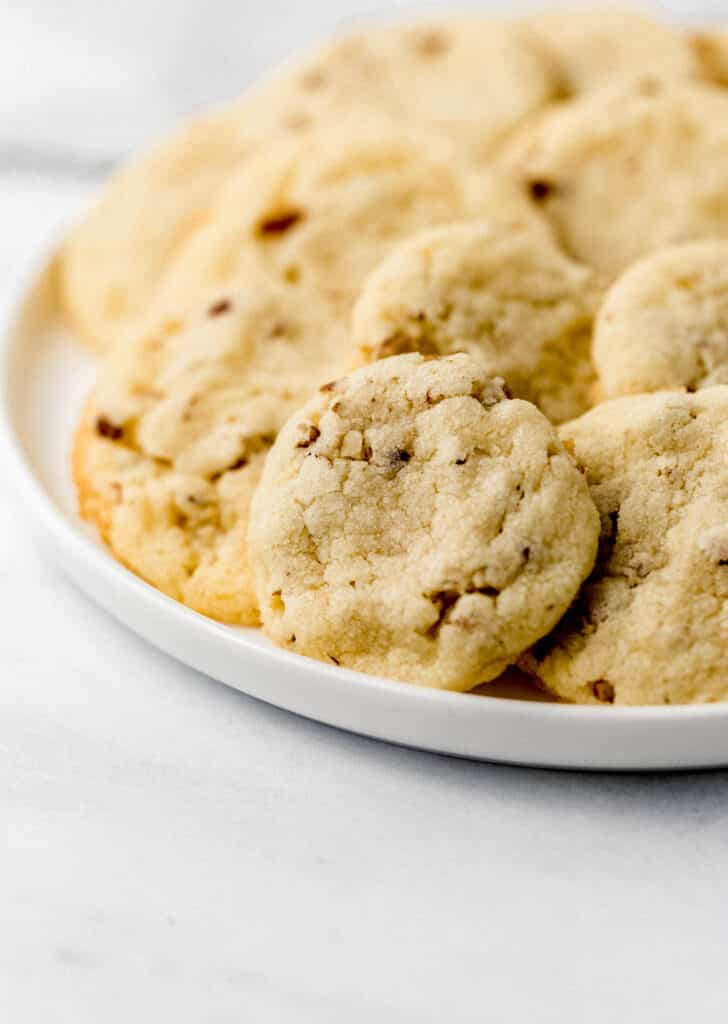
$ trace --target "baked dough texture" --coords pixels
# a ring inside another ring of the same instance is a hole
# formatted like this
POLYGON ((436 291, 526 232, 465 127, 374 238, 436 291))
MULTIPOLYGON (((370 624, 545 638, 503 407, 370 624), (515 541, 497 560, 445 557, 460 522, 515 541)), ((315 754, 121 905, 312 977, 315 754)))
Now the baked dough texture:
POLYGON ((541 45, 557 70, 564 91, 568 94, 577 94, 599 87, 615 77, 632 78, 648 75, 673 80, 701 74, 701 64, 688 38, 661 22, 637 11, 610 6, 593 10, 558 10, 532 14, 524 18, 523 25, 541 45))
POLYGON ((561 105, 521 131, 509 146, 503 158, 506 167, 539 202, 566 252, 612 280, 637 259, 669 243, 728 237, 728 93, 711 85, 691 82, 645 79, 611 84, 561 105))
POLYGON ((246 557, 245 536, 249 503, 265 453, 285 420, 322 383, 345 372, 354 361, 349 328, 350 311, 360 280, 398 237, 427 224, 510 203, 537 218, 511 183, 487 173, 477 176, 445 161, 439 149, 377 133, 363 142, 332 146, 322 141, 296 145, 270 157, 253 190, 237 185, 221 207, 226 215, 201 232, 144 328, 115 348, 105 362, 89 413, 77 436, 74 463, 83 514, 97 524, 116 556, 149 582, 201 612, 225 621, 255 623, 257 616, 246 557))
POLYGON ((630 267, 614 284, 604 300, 596 322, 593 353, 598 370, 601 393, 606 397, 679 388, 691 391, 718 384, 728 384, 728 241, 707 241, 667 247, 656 251, 630 267))
POLYGON ((508 218, 506 210, 486 221, 446 225, 424 231, 400 243, 369 278, 355 307, 353 318, 354 339, 366 361, 408 351, 442 355, 464 351, 480 361, 489 374, 503 377, 513 395, 535 403, 554 423, 573 418, 590 408, 594 377, 591 355, 592 322, 600 293, 591 270, 564 257, 549 234, 533 216, 508 218))
POLYGON ((264 629, 276 643, 315 658, 366 672, 435 687, 465 691, 500 674, 536 637, 544 635, 565 611, 594 562, 599 520, 584 481, 544 416, 532 404, 508 398, 499 381, 489 378, 481 364, 463 354, 436 359, 410 354, 385 359, 330 384, 289 420, 270 452, 250 515, 250 547, 264 629))
POLYGON ((308 297, 315 292, 332 317, 347 320, 366 277, 397 242, 420 229, 453 220, 488 215, 496 210, 513 211, 511 215, 536 220, 542 215, 514 184, 496 172, 475 169, 446 145, 430 139, 403 137, 386 128, 367 126, 345 140, 323 134, 272 148, 228 183, 209 220, 172 265, 155 306, 157 313, 176 309, 199 291, 243 285, 251 273, 288 286, 290 304, 297 304, 299 286, 306 285, 308 297))
POLYGON ((703 703, 728 699, 728 516, 728 386, 718 386, 691 395, 667 392, 613 399, 560 429, 561 437, 583 469, 603 524, 596 567, 560 625, 520 662, 558 697, 582 703, 648 704, 703 703))
POLYGON ((439 18, 362 30, 316 48, 312 53, 289 61, 236 104, 190 122, 111 179, 95 206, 72 233, 61 254, 62 295, 66 309, 79 330, 94 346, 105 350, 125 339, 145 316, 172 262, 197 230, 209 220, 220 191, 233 174, 279 142, 322 132, 341 143, 368 121, 383 123, 403 136, 410 131, 432 137, 442 135, 465 156, 488 160, 515 124, 554 96, 555 84, 548 63, 517 26, 486 17, 468 16, 439 18))
POLYGON ((204 305, 164 322, 108 356, 76 437, 72 464, 83 516, 95 524, 117 558, 166 594, 209 616, 231 623, 257 624, 257 609, 248 567, 246 534, 249 505, 266 453, 282 424, 320 382, 348 362, 345 330, 336 338, 330 324, 318 326, 309 306, 301 319, 285 306, 285 292, 258 281, 245 291, 212 294, 204 305))

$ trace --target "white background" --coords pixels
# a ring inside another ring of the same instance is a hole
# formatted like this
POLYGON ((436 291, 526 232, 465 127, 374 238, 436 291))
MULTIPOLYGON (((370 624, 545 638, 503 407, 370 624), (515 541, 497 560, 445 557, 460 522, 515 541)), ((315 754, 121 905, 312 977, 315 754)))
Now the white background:
MULTIPOLYGON (((250 1021, 277 1024, 387 1024, 391 1022, 724 1022, 728 1017, 728 872, 728 772, 648 777, 551 773, 466 763, 389 747, 311 724, 245 698, 173 662, 135 639, 81 596, 41 558, 8 491, 0 465, 0 1020, 13 1024, 149 1024, 250 1021)), ((103 169, 184 113, 234 92, 291 48, 364 13, 407 4, 307 2, 6 0, 0 6, 0 308, 24 264, 79 206, 103 169)), ((663 4, 677 14, 720 14, 723 4, 663 4)))

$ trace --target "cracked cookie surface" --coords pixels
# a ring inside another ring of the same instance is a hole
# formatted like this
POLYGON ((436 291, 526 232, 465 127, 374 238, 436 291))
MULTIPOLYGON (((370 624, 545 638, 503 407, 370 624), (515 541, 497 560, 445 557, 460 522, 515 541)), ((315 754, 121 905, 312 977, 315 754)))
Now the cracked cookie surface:
POLYGON ((510 144, 502 160, 530 195, 536 197, 566 253, 597 270, 608 280, 614 279, 631 263, 655 249, 672 243, 728 236, 728 92, 707 84, 647 79, 608 85, 555 108, 533 125, 525 127, 510 144))
POLYGON ((707 702, 728 699, 728 520, 728 386, 718 386, 692 394, 661 393, 612 399, 559 430, 562 438, 584 470, 603 524, 596 566, 571 609, 551 635, 538 643, 520 663, 556 695, 579 703, 649 704, 707 702))
POLYGON ((728 242, 708 241, 673 246, 658 250, 632 266, 617 280, 605 297, 595 324, 593 355, 599 375, 600 389, 605 398, 679 388, 691 391, 719 384, 728 384, 728 242))
POLYGON ((346 332, 316 321, 313 304, 304 304, 305 316, 286 308, 285 295, 265 282, 252 283, 247 291, 212 293, 206 303, 175 319, 164 320, 133 343, 117 348, 106 361, 74 442, 73 468, 82 514, 94 523, 119 560, 163 592, 200 612, 231 623, 256 624, 257 609, 248 567, 246 534, 249 505, 267 451, 284 421, 318 385, 348 364, 346 332))
POLYGON ((590 407, 594 375, 590 352, 592 321, 600 293, 591 270, 564 257, 542 225, 531 218, 508 218, 506 214, 486 221, 448 225, 424 231, 398 245, 366 282, 353 314, 354 339, 366 361, 408 351, 440 355, 464 352, 479 360, 489 374, 503 377, 513 396, 534 402, 554 423, 574 418, 590 407))
POLYGON ((594 563, 599 521, 583 478, 559 442, 554 428, 532 404, 508 398, 499 381, 491 379, 480 364, 464 354, 435 359, 412 354, 384 359, 329 384, 285 425, 270 453, 251 510, 250 546, 264 628, 276 643, 303 654, 362 671, 434 687, 465 690, 496 676, 563 614, 594 563))
POLYGON ((287 416, 323 382, 346 371, 354 361, 349 329, 350 310, 360 279, 399 236, 430 223, 509 204, 537 219, 510 182, 485 173, 477 177, 443 160, 440 150, 378 134, 344 147, 313 143, 285 149, 285 156, 271 158, 256 190, 243 189, 227 199, 228 217, 211 225, 175 276, 164 303, 139 332, 109 354, 93 398, 95 422, 109 425, 105 431, 82 426, 76 441, 75 474, 83 509, 97 521, 116 556, 154 585, 208 615, 228 621, 254 622, 255 606, 245 556, 245 521, 263 454, 287 416), (205 514, 180 499, 188 482, 192 493, 205 484, 205 514), (116 466, 127 482, 120 490, 116 466))

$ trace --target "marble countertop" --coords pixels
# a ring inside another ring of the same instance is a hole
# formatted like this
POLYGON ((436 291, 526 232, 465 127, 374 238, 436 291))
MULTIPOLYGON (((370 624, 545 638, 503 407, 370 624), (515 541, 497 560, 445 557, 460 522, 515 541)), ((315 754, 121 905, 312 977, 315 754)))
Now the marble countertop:
MULTIPOLYGON (((86 599, 42 557, 8 488, 0 466, 0 1019, 16 1024, 255 1022, 259 1024, 375 1024, 458 1021, 724 1022, 728 1014, 725 953, 728 942, 728 772, 654 776, 580 775, 498 767, 412 752, 334 731, 248 699, 176 663, 135 638, 86 599)), ((265 12, 231 3, 178 5, 158 0, 121 5, 128 16, 79 0, 59 5, 28 0, 0 12, 0 68, 14 80, 12 96, 0 87, 0 309, 4 313, 19 270, 83 203, 103 167, 177 114, 237 86, 294 43, 376 4, 290 6, 271 0, 265 12), (237 50, 224 26, 235 10, 244 29, 237 50)))

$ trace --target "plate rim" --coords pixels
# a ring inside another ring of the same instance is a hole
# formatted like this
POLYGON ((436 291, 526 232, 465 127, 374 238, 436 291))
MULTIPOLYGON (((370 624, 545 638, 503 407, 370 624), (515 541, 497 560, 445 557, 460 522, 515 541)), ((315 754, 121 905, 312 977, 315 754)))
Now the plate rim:
MULTIPOLYGON (((102 545, 92 540, 55 504, 28 459, 14 413, 11 392, 14 357, 23 335, 23 323, 41 283, 57 264, 59 243, 44 248, 9 288, 7 311, 0 322, 0 445, 7 460, 9 489, 27 509, 30 519, 54 548, 51 557, 79 587, 136 634, 141 632, 105 603, 71 566, 74 561, 100 585, 107 586, 156 616, 173 622, 173 629, 191 626, 218 643, 231 645, 284 671, 331 684, 364 687, 373 698, 394 698, 398 702, 441 707, 444 712, 469 706, 470 716, 488 718, 496 709, 503 719, 538 726, 539 722, 562 722, 575 729, 587 725, 624 732, 624 727, 653 725, 661 731, 681 725, 725 724, 728 731, 728 702, 685 705, 604 706, 531 701, 479 694, 475 701, 471 694, 394 681, 317 661, 279 648, 256 646, 243 634, 230 635, 228 627, 173 600, 117 562, 102 545)), ((356 725, 343 726, 261 694, 221 679, 226 684, 274 705, 356 733, 356 725)), ((676 763, 675 768, 728 765, 728 745, 725 755, 705 761, 697 755, 694 762, 676 763)), ((553 767, 611 769, 602 759, 599 765, 560 765, 557 758, 547 763, 541 758, 533 762, 511 761, 553 767)), ((143 639, 189 665, 189 659, 142 633, 143 639)), ((623 770, 650 770, 660 766, 654 757, 649 764, 616 767, 623 770)), ((399 742, 363 729, 360 733, 393 742, 399 742)), ((439 752, 463 756, 447 749, 447 744, 439 752)), ((504 757, 491 757, 495 761, 505 763, 504 757)), ((199 669, 216 679, 214 673, 199 669)), ((487 755, 474 755, 488 761, 487 755)))

